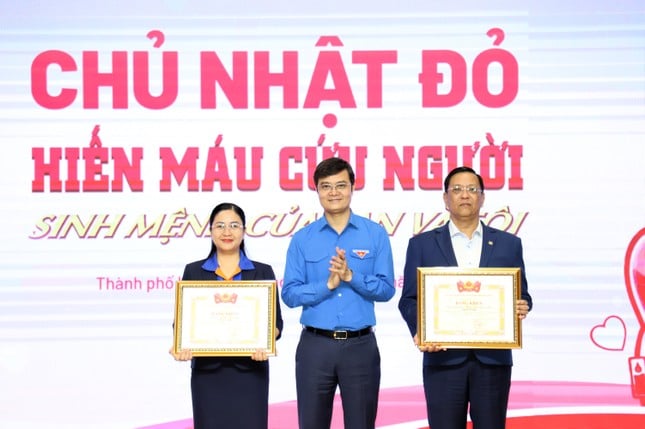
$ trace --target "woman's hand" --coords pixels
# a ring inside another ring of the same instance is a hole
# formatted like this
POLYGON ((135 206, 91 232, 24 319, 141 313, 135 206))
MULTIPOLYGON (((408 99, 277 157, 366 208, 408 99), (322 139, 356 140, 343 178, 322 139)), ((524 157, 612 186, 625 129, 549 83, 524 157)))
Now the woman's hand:
POLYGON ((251 357, 252 360, 259 361, 265 361, 269 358, 268 357, 266 350, 262 349, 257 349, 253 354, 251 357))
POLYGON ((192 351, 189 349, 180 350, 180 352, 175 354, 174 347, 169 348, 169 354, 177 361, 187 361, 192 359, 192 351))

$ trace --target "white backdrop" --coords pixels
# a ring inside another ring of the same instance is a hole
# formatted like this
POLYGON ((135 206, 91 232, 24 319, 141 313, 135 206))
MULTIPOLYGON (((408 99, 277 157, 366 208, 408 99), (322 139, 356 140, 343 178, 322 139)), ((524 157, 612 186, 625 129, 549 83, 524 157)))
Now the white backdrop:
MULTIPOLYGON (((170 359, 175 282, 186 263, 207 256, 210 239, 202 229, 214 204, 227 200, 243 206, 252 225, 245 242, 251 258, 270 263, 281 278, 290 234, 320 213, 317 197, 305 184, 315 164, 328 154, 348 154, 364 185, 353 194, 353 210, 381 222, 390 233, 399 288, 408 237, 441 224, 446 218, 438 185, 453 166, 470 163, 488 179, 483 221, 522 237, 530 291, 536 306, 524 324, 524 349, 516 351, 510 417, 523 418, 524 429, 542 415, 566 415, 559 423, 573 422, 571 415, 644 416, 645 387, 632 386, 629 358, 644 356, 636 341, 644 329, 645 286, 626 280, 624 267, 631 240, 636 253, 627 272, 644 274, 645 249, 637 234, 645 227, 645 11, 641 1, 605 2, 479 2, 465 0, 453 2, 328 2, 318 5, 251 1, 238 4, 188 1, 140 2, 1 2, 0 129, 4 237, 0 249, 0 428, 183 428, 190 424, 189 366, 170 359), (465 81, 445 63, 438 65, 437 97, 431 98, 430 63, 424 64, 424 51, 464 61, 465 81), (489 104, 515 83, 518 90, 497 107, 489 104), (267 68, 281 84, 263 91, 267 68), (205 57, 221 60, 220 75, 204 65, 205 57), (171 165, 182 161, 196 182, 171 165), (487 73, 476 67, 485 57, 492 61, 487 73), (452 104, 431 107, 428 100, 449 99, 452 104), (141 61, 149 57, 149 89, 141 61), (216 177, 211 190, 204 186, 209 173, 216 177), (491 96, 481 98, 486 75, 491 96), (221 82, 209 91, 208 81, 216 76, 221 82), (369 67, 360 59, 361 51, 371 59, 369 67), (452 92, 464 83, 463 98, 452 92), (177 55, 163 66, 162 55, 177 55), (90 70, 95 55, 97 71, 90 70)), ((377 305, 377 333, 382 355, 382 394, 379 427, 422 427, 424 423, 420 359, 396 307, 400 290, 390 302, 377 305)), ((295 428, 293 361, 299 330, 299 311, 284 307, 285 331, 271 364, 271 428, 295 428)), ((625 420, 624 427, 641 427, 642 420, 625 420)))

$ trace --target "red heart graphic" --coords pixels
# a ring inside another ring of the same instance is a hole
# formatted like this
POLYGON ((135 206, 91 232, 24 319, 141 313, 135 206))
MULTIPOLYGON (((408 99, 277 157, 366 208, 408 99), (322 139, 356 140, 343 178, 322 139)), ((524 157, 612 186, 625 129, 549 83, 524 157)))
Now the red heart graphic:
POLYGON ((626 327, 624 322, 620 317, 612 315, 607 317, 601 325, 597 325, 592 328, 590 332, 590 340, 598 347, 605 350, 616 351, 622 351, 624 348, 626 340, 626 327))

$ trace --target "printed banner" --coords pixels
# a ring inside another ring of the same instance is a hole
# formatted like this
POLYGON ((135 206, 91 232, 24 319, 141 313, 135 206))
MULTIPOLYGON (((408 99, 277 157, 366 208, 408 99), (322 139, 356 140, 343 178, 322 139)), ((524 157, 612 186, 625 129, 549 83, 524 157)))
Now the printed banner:
MULTIPOLYGON (((645 197, 645 86, 645 12, 641 1, 604 2, 498 1, 489 4, 468 0, 452 2, 215 2, 169 1, 51 2, 4 2, 0 19, 1 71, 0 126, 4 236, 1 245, 0 324, 0 420, 6 428, 191 428, 190 364, 172 360, 175 287, 186 264, 206 257, 211 245, 207 218, 216 203, 231 201, 247 212, 246 250, 250 258, 272 265, 280 289, 291 234, 322 215, 312 176, 316 164, 329 156, 345 157, 355 168, 356 180, 351 209, 381 224, 388 232, 394 253, 397 293, 390 302, 376 304, 376 331, 383 363, 378 428, 427 428, 422 385, 421 357, 397 308, 408 240, 449 220, 442 199, 444 177, 457 165, 473 166, 486 181, 482 222, 521 237, 533 310, 522 323, 522 349, 515 350, 508 427, 534 428, 599 427, 645 428, 645 197)), ((300 330, 300 310, 283 307, 284 328, 270 362, 270 428, 297 428, 294 353, 300 330)), ((336 401, 332 427, 342 428, 342 411, 336 401)))

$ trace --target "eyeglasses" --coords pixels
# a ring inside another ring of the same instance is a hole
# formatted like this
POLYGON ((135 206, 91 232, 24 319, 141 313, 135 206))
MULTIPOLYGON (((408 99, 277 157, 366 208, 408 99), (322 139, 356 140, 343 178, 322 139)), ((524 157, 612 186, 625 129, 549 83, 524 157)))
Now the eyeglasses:
POLYGON ((215 231, 223 232, 227 228, 233 231, 237 231, 241 230, 245 227, 242 223, 238 222, 232 222, 227 224, 223 222, 218 222, 213 224, 212 229, 215 231))
POLYGON ((351 185, 347 182, 339 182, 335 184, 327 183, 328 182, 324 182, 320 184, 319 183, 318 190, 321 192, 325 193, 329 193, 333 191, 337 191, 342 192, 346 190, 351 185))
POLYGON ((478 187, 471 185, 469 186, 455 185, 447 189, 456 195, 460 195, 463 191, 467 191, 469 194, 473 195, 478 193, 481 191, 478 187))

